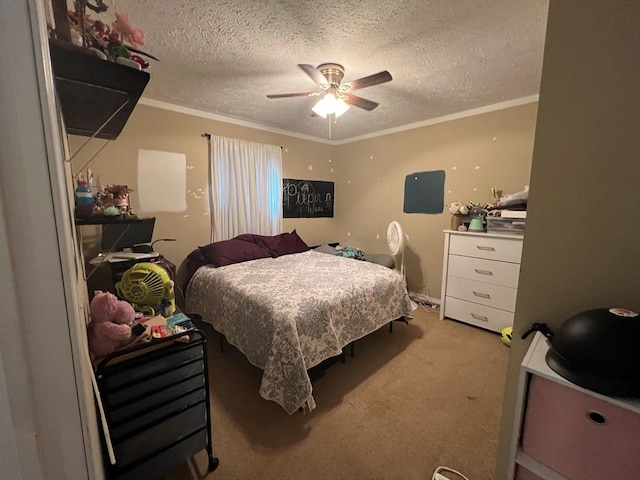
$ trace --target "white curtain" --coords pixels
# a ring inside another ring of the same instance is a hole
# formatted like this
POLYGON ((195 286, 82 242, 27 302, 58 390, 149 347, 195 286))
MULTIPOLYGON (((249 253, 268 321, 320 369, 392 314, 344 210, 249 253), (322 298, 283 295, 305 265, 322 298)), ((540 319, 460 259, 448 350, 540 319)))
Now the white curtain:
POLYGON ((227 240, 243 233, 251 233, 265 235, 275 235, 281 233, 282 221, 282 154, 280 146, 269 145, 212 135, 209 142, 210 164, 209 173, 211 218, 212 224, 211 241, 227 240))

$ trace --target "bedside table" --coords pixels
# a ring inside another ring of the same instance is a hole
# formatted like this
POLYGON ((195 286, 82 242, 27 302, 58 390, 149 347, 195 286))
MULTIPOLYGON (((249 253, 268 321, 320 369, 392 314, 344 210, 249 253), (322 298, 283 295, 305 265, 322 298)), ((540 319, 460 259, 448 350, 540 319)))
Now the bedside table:
POLYGON ((508 478, 519 480, 601 480, 606 478, 627 479, 638 478, 640 470, 640 399, 627 399, 605 396, 578 386, 560 376, 548 367, 545 356, 549 348, 544 335, 537 333, 521 365, 515 416, 508 478))

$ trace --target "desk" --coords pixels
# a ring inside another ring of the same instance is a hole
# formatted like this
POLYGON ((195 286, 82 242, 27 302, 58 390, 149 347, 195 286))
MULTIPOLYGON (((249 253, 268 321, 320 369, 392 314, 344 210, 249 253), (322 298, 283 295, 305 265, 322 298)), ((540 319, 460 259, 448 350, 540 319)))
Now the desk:
POLYGON ((92 273, 87 279, 87 284, 90 298, 92 298, 94 290, 108 291, 117 295, 115 285, 121 278, 124 272, 137 263, 145 262, 154 263, 164 268, 168 273, 170 278, 175 282, 176 272, 176 265, 166 259, 159 253, 137 255, 146 255, 140 258, 126 259, 112 258, 113 256, 122 255, 122 252, 112 252, 105 255, 96 257, 88 262, 89 268, 94 269, 92 273), (106 260, 110 257, 113 261, 106 260))

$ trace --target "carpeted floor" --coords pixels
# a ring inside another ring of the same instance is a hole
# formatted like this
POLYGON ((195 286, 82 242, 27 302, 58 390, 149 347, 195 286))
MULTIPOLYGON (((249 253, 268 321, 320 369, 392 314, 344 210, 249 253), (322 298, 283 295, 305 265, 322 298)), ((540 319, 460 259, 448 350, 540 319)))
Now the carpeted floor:
POLYGON ((387 326, 356 342, 355 357, 333 364, 312 384, 317 407, 312 413, 288 415, 279 405, 261 398, 258 391, 262 371, 251 365, 239 351, 227 344, 224 354, 220 352, 217 334, 206 324, 199 324, 209 335, 209 350, 212 428, 214 453, 220 460, 218 470, 206 475, 206 453, 201 453, 166 476, 166 480, 200 479, 223 480, 300 479, 367 479, 430 480, 436 467, 442 465, 456 469, 472 480, 491 480, 495 463, 508 350, 497 334, 452 321, 439 321, 437 310, 419 308, 408 325, 395 322, 392 334, 387 326))

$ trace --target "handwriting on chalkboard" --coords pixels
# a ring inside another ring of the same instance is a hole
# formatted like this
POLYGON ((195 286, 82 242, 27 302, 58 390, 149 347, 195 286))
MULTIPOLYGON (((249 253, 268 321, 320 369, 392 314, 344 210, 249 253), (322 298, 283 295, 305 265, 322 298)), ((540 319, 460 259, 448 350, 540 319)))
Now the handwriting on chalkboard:
POLYGON ((334 182, 293 179, 283 179, 283 218, 308 218, 333 217, 334 193, 334 182))

